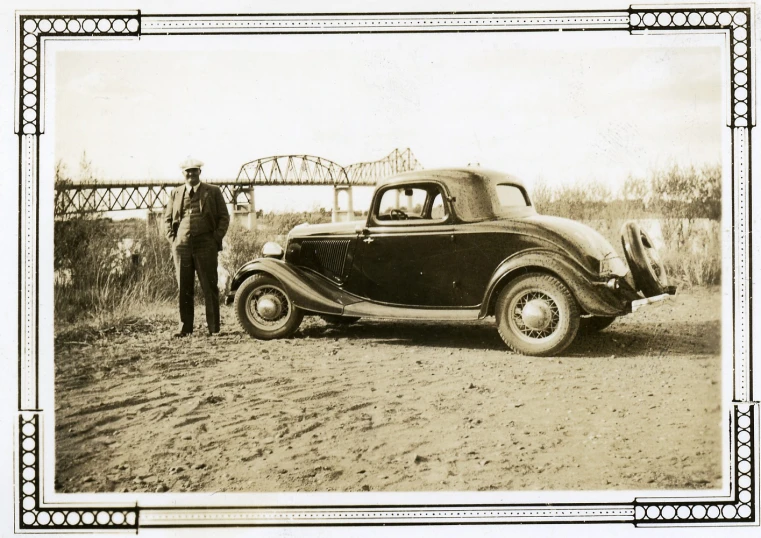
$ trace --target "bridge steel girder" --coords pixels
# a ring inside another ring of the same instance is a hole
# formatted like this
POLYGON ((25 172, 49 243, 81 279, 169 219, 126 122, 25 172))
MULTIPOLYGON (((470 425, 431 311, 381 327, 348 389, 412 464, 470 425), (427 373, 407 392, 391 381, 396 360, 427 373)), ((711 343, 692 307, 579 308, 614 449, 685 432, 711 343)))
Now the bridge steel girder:
POLYGON ((161 209, 168 198, 168 190, 176 184, 144 184, 143 182, 123 183, 71 184, 56 187, 54 202, 54 211, 55 215, 141 209, 161 209))
MULTIPOLYGON (((147 184, 141 182, 129 183, 121 182, 119 183, 100 183, 96 185, 78 184, 73 184, 62 187, 57 187, 54 200, 54 214, 58 216, 81 213, 94 213, 112 211, 148 209, 153 210, 162 209, 165 205, 171 190, 183 184, 181 183, 147 184)), ((251 203, 246 186, 242 187, 229 180, 223 181, 216 180, 207 182, 219 186, 227 204, 241 203, 251 203), (241 193, 247 198, 244 202, 240 200, 241 193)))
POLYGON ((375 161, 355 163, 346 168, 346 172, 348 176, 350 184, 360 186, 375 186, 378 180, 404 172, 423 168, 408 147, 404 150, 396 149, 384 158, 380 160, 375 161))
POLYGON ((324 185, 331 186, 339 184, 350 184, 344 167, 332 161, 319 157, 307 155, 285 155, 261 158, 242 165, 235 183, 254 186, 267 185, 324 185))

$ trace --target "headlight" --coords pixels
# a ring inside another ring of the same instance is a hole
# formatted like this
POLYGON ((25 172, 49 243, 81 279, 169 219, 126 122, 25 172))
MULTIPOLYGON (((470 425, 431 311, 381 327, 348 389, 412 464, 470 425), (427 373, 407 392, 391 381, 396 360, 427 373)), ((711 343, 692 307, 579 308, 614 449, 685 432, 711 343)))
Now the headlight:
POLYGON ((625 261, 618 257, 608 257, 600 261, 600 267, 599 271, 601 275, 608 275, 610 274, 622 277, 629 273, 629 269, 625 261))
POLYGON ((284 253, 283 248, 278 244, 274 242, 268 242, 263 245, 262 250, 262 256, 272 258, 282 258, 284 253))

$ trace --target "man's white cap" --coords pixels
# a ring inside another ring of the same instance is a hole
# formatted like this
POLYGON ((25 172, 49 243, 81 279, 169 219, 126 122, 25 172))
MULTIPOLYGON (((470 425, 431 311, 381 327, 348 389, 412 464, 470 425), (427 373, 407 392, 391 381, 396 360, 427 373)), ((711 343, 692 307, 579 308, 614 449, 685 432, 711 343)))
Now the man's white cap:
POLYGON ((204 163, 197 159, 192 158, 188 157, 179 165, 183 171, 189 169, 196 168, 201 169, 204 163))

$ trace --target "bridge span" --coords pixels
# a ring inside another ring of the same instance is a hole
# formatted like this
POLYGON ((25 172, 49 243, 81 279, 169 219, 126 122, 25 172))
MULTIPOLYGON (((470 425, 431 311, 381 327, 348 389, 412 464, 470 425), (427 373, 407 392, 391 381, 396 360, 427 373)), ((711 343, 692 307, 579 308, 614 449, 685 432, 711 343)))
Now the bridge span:
MULTIPOLYGON (((353 215, 352 186, 373 186, 381 179, 406 171, 423 168, 409 149, 402 150, 396 149, 384 158, 377 161, 361 162, 344 167, 328 159, 309 155, 289 155, 265 157, 243 164, 236 179, 204 179, 204 182, 219 186, 227 203, 233 207, 234 212, 251 214, 250 219, 255 218, 254 188, 259 186, 321 185, 334 187, 333 221, 342 220, 353 215), (338 198, 342 190, 348 194, 348 207, 339 211, 338 198)), ((57 183, 54 202, 55 216, 60 217, 73 214, 130 210, 158 210, 164 207, 170 191, 182 184, 181 180, 172 181, 142 180, 120 180, 83 182, 67 181, 57 183)))

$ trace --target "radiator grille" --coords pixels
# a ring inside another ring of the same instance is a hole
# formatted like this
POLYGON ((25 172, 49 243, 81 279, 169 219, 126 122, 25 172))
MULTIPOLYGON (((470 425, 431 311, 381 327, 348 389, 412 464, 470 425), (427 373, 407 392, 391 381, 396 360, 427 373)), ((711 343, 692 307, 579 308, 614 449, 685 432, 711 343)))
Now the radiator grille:
POLYGON ((318 266, 318 270, 329 273, 340 279, 343 275, 344 267, 350 242, 350 239, 340 240, 305 240, 302 244, 302 252, 308 252, 318 266))

